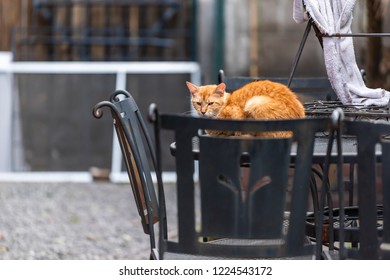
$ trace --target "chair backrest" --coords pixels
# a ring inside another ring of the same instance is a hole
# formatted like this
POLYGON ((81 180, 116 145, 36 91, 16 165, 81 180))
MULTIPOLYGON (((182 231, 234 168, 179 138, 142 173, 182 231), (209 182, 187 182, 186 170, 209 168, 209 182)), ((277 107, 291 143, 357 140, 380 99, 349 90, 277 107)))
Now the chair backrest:
POLYGON ((135 101, 129 93, 123 90, 117 90, 112 95, 109 101, 103 101, 95 105, 93 109, 93 113, 96 118, 101 118, 102 114, 102 107, 107 107, 111 109, 114 124, 132 189, 144 232, 150 236, 151 257, 157 258, 156 251, 156 238, 154 228, 154 224, 159 221, 164 225, 162 229, 166 230, 165 203, 163 193, 160 167, 157 162, 156 154, 154 150, 154 146, 148 132, 146 125, 135 101), (151 170, 155 170, 157 181, 157 187, 161 195, 159 195, 161 211, 159 211, 159 205, 154 184, 152 178, 151 170))
POLYGON ((176 143, 175 155, 177 178, 177 188, 178 240, 170 240, 161 236, 160 243, 160 255, 164 258, 166 253, 181 253, 208 256, 232 258, 279 258, 297 256, 309 256, 314 253, 313 245, 305 243, 305 223, 308 206, 308 197, 312 163, 312 158, 315 134, 319 132, 327 131, 330 122, 325 118, 265 121, 209 119, 181 115, 162 114, 155 118, 158 130, 173 130, 176 143), (214 136, 200 133, 200 131, 238 131, 243 133, 271 131, 292 131, 293 138, 265 138, 244 136, 236 137, 214 136), (199 170, 199 184, 200 196, 196 195, 197 183, 194 177, 195 164, 194 157, 198 158, 199 170), (202 243, 202 237, 210 237, 217 240, 202 243), (293 178, 289 167, 294 162, 293 178))
MULTIPOLYGON (((344 235, 347 230, 352 231, 354 230, 358 232, 358 246, 345 245, 344 237, 340 237, 340 258, 369 259, 390 259, 390 175, 389 171, 390 165, 390 124, 383 122, 364 121, 352 120, 346 120, 342 124, 343 135, 356 137, 357 147, 357 217, 357 222, 351 223, 339 221, 341 225, 348 225, 344 229, 344 235)), ((354 218, 348 216, 347 209, 342 208, 343 216, 339 218, 346 221, 354 218)))
MULTIPOLYGON (((334 92, 329 80, 327 77, 294 77, 291 82, 289 88, 296 94, 303 103, 315 100, 336 100, 337 96, 334 92)), ((218 81, 226 83, 226 91, 230 93, 239 88, 253 81, 260 80, 269 80, 287 85, 288 85, 289 77, 253 77, 231 76, 225 76, 224 71, 220 69, 218 81)))

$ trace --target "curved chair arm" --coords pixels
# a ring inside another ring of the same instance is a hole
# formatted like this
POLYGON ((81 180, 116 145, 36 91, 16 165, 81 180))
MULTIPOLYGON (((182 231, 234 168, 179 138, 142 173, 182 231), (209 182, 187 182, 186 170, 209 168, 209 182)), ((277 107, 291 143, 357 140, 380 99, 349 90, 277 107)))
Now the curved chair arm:
POLYGON ((117 109, 111 102, 107 101, 104 101, 97 103, 93 108, 92 112, 94 117, 98 119, 99 119, 103 116, 103 112, 102 107, 109 107, 111 110, 116 112, 117 113, 118 113, 117 109))
POLYGON ((119 95, 123 95, 127 98, 131 98, 131 97, 130 93, 125 90, 119 89, 120 90, 116 90, 110 97, 110 101, 113 102, 121 101, 120 100, 118 96, 119 95))

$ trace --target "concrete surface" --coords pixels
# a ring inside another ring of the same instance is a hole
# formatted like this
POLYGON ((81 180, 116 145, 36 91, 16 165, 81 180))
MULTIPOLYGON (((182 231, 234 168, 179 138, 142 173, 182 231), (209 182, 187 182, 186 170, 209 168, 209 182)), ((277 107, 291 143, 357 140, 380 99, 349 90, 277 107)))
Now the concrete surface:
POLYGON ((104 182, 84 183, 5 183, 0 182, 0 259, 24 260, 31 259, 66 259, 70 260, 95 259, 149 259, 149 237, 143 233, 131 190, 129 185, 104 182))

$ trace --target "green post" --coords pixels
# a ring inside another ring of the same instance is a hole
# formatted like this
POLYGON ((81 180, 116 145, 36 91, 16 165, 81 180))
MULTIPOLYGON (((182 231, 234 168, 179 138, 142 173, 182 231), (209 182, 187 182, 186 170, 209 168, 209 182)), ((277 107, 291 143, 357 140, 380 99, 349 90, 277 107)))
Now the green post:
POLYGON ((213 52, 214 59, 213 76, 215 81, 217 81, 218 77, 218 73, 220 69, 223 69, 224 59, 224 35, 225 31, 224 16, 224 0, 216 0, 215 5, 215 21, 214 40, 215 38, 214 45, 214 54, 213 52))
POLYGON ((190 48, 191 48, 190 53, 191 51, 191 60, 193 61, 197 61, 198 59, 198 52, 197 54, 198 47, 197 24, 198 24, 197 20, 198 12, 198 0, 192 0, 192 11, 191 15, 192 19, 191 32, 191 43, 192 41, 190 48))

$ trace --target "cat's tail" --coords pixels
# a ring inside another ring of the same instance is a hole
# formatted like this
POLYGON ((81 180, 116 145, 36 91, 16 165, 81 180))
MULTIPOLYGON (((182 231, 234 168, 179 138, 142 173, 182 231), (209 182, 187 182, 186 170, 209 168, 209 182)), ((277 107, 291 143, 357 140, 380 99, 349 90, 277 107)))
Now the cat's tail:
POLYGON ((304 118, 304 110, 302 104, 297 100, 298 104, 295 106, 298 108, 292 108, 288 106, 282 102, 276 102, 273 98, 266 96, 255 96, 248 100, 244 108, 244 112, 248 118, 259 119, 276 119, 299 118, 304 118))

